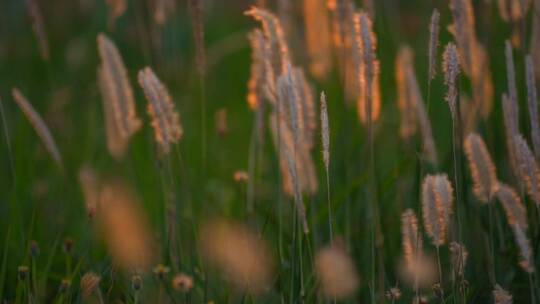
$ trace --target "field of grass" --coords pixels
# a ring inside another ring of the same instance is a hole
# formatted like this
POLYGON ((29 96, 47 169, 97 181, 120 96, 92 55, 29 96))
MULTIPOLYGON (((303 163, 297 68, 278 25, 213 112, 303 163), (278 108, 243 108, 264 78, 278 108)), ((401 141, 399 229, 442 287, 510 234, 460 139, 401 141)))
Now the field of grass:
POLYGON ((536 264, 540 262, 540 149, 536 87, 540 69, 540 0, 466 0, 434 1, 410 0, 233 0, 1 0, 0 5, 0 300, 4 303, 510 303, 538 303, 540 296, 536 264), (326 95, 329 131, 321 127, 321 92, 326 95), (440 12, 439 35, 429 33, 433 10, 440 12), (329 136, 329 167, 324 162, 323 136, 329 136), (428 75, 430 59, 437 68, 433 80, 428 75), (469 135, 477 132, 486 149, 469 135), (430 42, 437 46, 430 55, 430 42))

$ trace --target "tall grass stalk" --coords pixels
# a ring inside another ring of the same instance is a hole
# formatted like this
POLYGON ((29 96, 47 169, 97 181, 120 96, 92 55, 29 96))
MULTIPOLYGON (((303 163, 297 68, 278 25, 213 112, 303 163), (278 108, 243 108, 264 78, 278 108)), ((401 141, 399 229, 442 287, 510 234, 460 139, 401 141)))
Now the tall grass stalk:
MULTIPOLYGON (((463 165, 461 152, 463 140, 463 135, 461 106, 460 75, 459 64, 457 58, 457 52, 453 44, 449 44, 445 50, 444 61, 445 82, 448 86, 448 93, 446 97, 450 107, 452 119, 452 152, 455 190, 456 196, 456 202, 455 207, 457 227, 457 237, 458 243, 462 244, 462 232, 460 211, 461 209, 460 205, 462 202, 462 190, 460 177, 462 176, 461 169, 463 165)), ((459 279, 460 286, 464 281, 463 273, 462 272, 459 279)), ((464 294, 460 293, 462 302, 465 302, 464 294)), ((455 293, 455 285, 454 290, 455 293)))
POLYGON ((494 246, 493 227, 493 206, 494 202, 492 201, 488 203, 489 221, 489 244, 491 257, 490 260, 491 268, 490 275, 491 285, 494 286, 497 282, 497 277, 495 267, 495 265, 497 265, 495 261, 494 246))
POLYGON ((294 302, 295 286, 294 284, 295 280, 296 263, 298 258, 297 253, 297 239, 299 235, 298 230, 299 230, 298 226, 299 226, 298 222, 297 209, 293 205, 293 219, 292 223, 293 231, 292 248, 291 257, 291 265, 290 288, 290 293, 289 300, 291 303, 294 302))
POLYGON ((332 244, 333 240, 332 215, 331 197, 330 193, 329 170, 330 155, 329 146, 329 140, 330 142, 329 133, 329 122, 327 105, 326 96, 322 91, 320 100, 321 133, 322 144, 323 148, 322 152, 323 156, 323 160, 325 168, 326 177, 327 195, 328 219, 330 241, 332 244))
POLYGON ((443 289, 442 270, 440 255, 440 246, 438 245, 436 246, 437 262, 438 269, 439 283, 439 287, 442 294, 442 303, 445 303, 443 289))
POLYGON ((436 77, 437 65, 437 51, 439 44, 439 26, 440 14, 437 9, 434 9, 431 18, 430 26, 429 28, 430 36, 428 48, 428 71, 427 90, 427 94, 428 116, 430 113, 430 108, 431 86, 432 80, 436 77))

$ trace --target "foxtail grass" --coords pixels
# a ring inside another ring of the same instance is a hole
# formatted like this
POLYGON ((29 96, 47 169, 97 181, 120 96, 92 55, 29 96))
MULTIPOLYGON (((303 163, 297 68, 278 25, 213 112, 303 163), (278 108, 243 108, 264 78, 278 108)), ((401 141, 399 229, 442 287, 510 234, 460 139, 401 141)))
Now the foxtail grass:
POLYGON ((429 175, 425 177, 422 187, 422 208, 424 228, 426 232, 430 237, 437 250, 437 256, 439 279, 439 286, 441 294, 443 289, 442 274, 442 270, 440 258, 440 246, 446 242, 447 232, 447 228, 450 217, 453 211, 453 189, 446 175, 442 174, 440 175, 429 175))
POLYGON ((538 102, 536 82, 535 69, 534 62, 531 55, 529 53, 525 59, 526 78, 527 92, 527 102, 529 113, 530 122, 531 138, 532 140, 534 153, 537 161, 540 160, 540 130, 538 112, 538 102))
POLYGON ((104 34, 99 34, 97 38, 98 49, 102 62, 98 70, 98 82, 102 97, 107 135, 107 146, 112 156, 118 160, 122 158, 127 148, 129 140, 142 126, 142 122, 137 116, 136 112, 134 95, 123 60, 114 42, 104 34))
POLYGON ((44 145, 47 150, 53 159, 60 168, 63 168, 63 163, 62 158, 52 135, 49 129, 41 117, 26 98, 21 92, 18 88, 13 88, 12 93, 13 98, 15 102, 27 118, 44 145))
POLYGON ((329 170, 330 160, 330 133, 329 126, 328 109, 326 97, 325 93, 321 91, 320 102, 320 108, 321 130, 322 156, 326 174, 327 195, 328 211, 328 220, 330 241, 333 242, 332 213, 332 207, 331 203, 329 170))
POLYGON ((143 89, 148 102, 147 110, 152 120, 152 126, 154 130, 154 136, 161 149, 164 154, 169 154, 171 145, 177 143, 181 138, 183 134, 183 129, 180 123, 180 117, 175 108, 173 101, 166 88, 157 77, 149 66, 139 71, 138 76, 139 84, 143 89))
POLYGON ((540 170, 533 154, 527 143, 527 142, 523 136, 519 135, 514 138, 516 146, 516 152, 518 155, 518 160, 520 167, 521 176, 520 177, 522 182, 525 186, 526 191, 530 198, 537 206, 540 205, 540 170))
MULTIPOLYGON (((428 50, 428 91, 432 80, 436 77, 437 71, 437 60, 438 54, 437 54, 439 43, 439 37, 440 25, 439 27, 440 19, 440 14, 438 10, 434 9, 432 13, 431 18, 429 29, 430 35, 428 50)), ((428 103, 429 101, 429 94, 428 95, 428 103)))

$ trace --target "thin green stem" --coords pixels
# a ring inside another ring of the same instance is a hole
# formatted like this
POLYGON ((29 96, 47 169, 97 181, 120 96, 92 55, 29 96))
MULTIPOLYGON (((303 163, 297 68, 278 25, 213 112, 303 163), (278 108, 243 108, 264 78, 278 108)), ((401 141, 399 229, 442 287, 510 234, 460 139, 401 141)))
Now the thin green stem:
POLYGON ((491 257, 490 259, 491 269, 490 274, 490 278, 492 286, 496 283, 495 263, 494 245, 493 238, 494 240, 493 233, 493 222, 492 224, 493 218, 493 204, 490 200, 490 202, 488 202, 488 209, 489 215, 488 213, 489 221, 489 244, 491 257))
POLYGON ((332 219, 333 221, 332 213, 331 198, 330 191, 329 172, 328 167, 326 167, 326 178, 327 194, 328 214, 328 220, 329 230, 330 242, 333 243, 333 230, 332 219))

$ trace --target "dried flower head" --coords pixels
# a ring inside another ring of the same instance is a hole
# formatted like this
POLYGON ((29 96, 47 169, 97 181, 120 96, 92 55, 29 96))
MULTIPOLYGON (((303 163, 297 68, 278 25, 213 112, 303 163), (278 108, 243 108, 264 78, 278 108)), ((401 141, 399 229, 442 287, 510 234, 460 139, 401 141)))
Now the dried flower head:
POLYGON ((343 75, 341 80, 344 82, 345 99, 348 104, 352 105, 352 102, 358 100, 359 91, 358 84, 358 67, 360 67, 361 62, 356 41, 356 36, 354 25, 354 14, 356 11, 355 3, 351 0, 331 0, 327 2, 327 6, 331 12, 332 19, 333 42, 338 62, 339 74, 343 75))
POLYGON ((413 96, 410 94, 411 90, 408 86, 409 83, 408 78, 408 70, 413 68, 413 52, 411 48, 407 46, 400 46, 395 62, 395 75, 397 87, 397 105, 400 112, 400 136, 405 139, 409 138, 415 134, 417 130, 417 121, 415 107, 415 103, 418 101, 412 100, 413 96))
POLYGON ((102 97, 106 127, 107 135, 107 146, 111 155, 117 159, 121 159, 125 153, 130 138, 141 128, 142 124, 141 120, 137 117, 133 92, 123 60, 114 42, 104 34, 100 33, 97 38, 98 49, 102 63, 98 69, 98 82, 102 97))
POLYGON ((280 152, 280 167, 283 179, 283 184, 284 192, 291 197, 295 195, 295 189, 291 171, 296 170, 300 192, 306 194, 313 194, 317 192, 318 186, 318 182, 312 157, 307 146, 301 143, 295 144, 294 133, 286 122, 274 113, 270 116, 270 128, 275 148, 280 152), (289 156, 291 165, 289 165, 288 156, 289 156))
POLYGON ((452 210, 453 200, 453 189, 446 174, 441 174, 439 175, 430 175, 426 176, 422 185, 422 207, 425 230, 432 240, 432 242, 435 246, 439 246, 445 243, 447 231, 447 227, 452 210))
POLYGON ((415 260, 422 254, 422 250, 423 246, 422 237, 419 230, 418 221, 416 216, 413 210, 407 209, 401 216, 402 225, 401 229, 402 235, 402 246, 405 263, 408 265, 413 265, 415 260))
POLYGON ((516 145, 516 152, 518 157, 518 161, 520 165, 521 178, 526 186, 527 192, 530 198, 538 205, 540 204, 540 170, 533 154, 528 145, 526 141, 521 134, 513 138, 516 145))
POLYGON ((354 15, 355 50, 358 54, 359 60, 357 68, 357 78, 359 91, 358 104, 358 110, 360 121, 364 124, 372 123, 378 120, 380 114, 381 104, 379 86, 380 70, 379 63, 376 57, 376 47, 377 43, 375 35, 372 28, 372 22, 366 13, 362 12, 354 15))
POLYGON ((483 140, 477 133, 470 133, 466 138, 464 144, 464 150, 468 160, 472 178, 474 183, 473 191, 478 200, 484 203, 490 202, 492 198, 498 190, 499 184, 497 179, 495 166, 483 140))
POLYGON ((282 74, 278 79, 277 85, 278 95, 278 104, 280 117, 283 117, 283 121, 287 123, 293 132, 294 138, 294 146, 301 142, 305 133, 304 126, 305 128, 302 112, 302 104, 300 101, 299 93, 297 89, 296 80, 293 76, 291 66, 289 65, 286 73, 282 74))
POLYGON ((530 54, 526 56, 525 63, 526 72, 527 94, 527 101, 529 113, 530 120, 531 136, 536 159, 540 159, 540 130, 538 112, 538 101, 536 83, 535 71, 535 67, 534 62, 530 54))
POLYGON ((449 30, 455 38, 459 55, 459 61, 465 75, 471 79, 474 101, 483 118, 487 117, 491 111, 493 100, 493 86, 490 74, 488 55, 484 48, 479 42, 476 36, 475 25, 475 17, 471 0, 450 0, 450 7, 454 21, 449 30))
POLYGON ((403 259, 400 264, 399 273, 402 278, 411 286, 429 286, 433 284, 436 275, 435 264, 433 258, 424 254, 423 247, 422 236, 419 229, 417 217, 412 209, 406 209, 401 216, 402 228, 402 237, 403 259))
POLYGON ((45 146, 47 150, 53 159, 59 167, 63 167, 62 163, 62 159, 56 144, 52 136, 50 131, 47 126, 43 120, 23 94, 22 94, 18 88, 12 88, 12 95, 15 102, 24 114, 45 146))
POLYGON ((516 191, 506 184, 500 183, 498 190, 496 194, 497 198, 501 203, 506 213, 507 217, 508 224, 512 226, 516 225, 525 230, 528 226, 527 219, 526 209, 516 191))
POLYGON ((457 85, 458 81, 459 69, 458 57, 456 47, 453 43, 449 43, 445 48, 443 59, 443 69, 445 77, 445 83, 448 87, 447 94, 445 98, 449 105, 453 120, 455 120, 457 116, 456 103, 457 103, 458 91, 457 85))
POLYGON ((465 74, 470 77, 474 75, 473 71, 475 63, 474 58, 478 42, 476 37, 474 13, 471 0, 450 0, 450 9, 452 13, 453 20, 453 24, 449 27, 449 31, 453 34, 457 43, 459 54, 459 58, 465 74))
POLYGON ((183 132, 180 122, 180 116, 176 111, 172 100, 166 88, 157 77, 150 67, 146 67, 138 72, 138 79, 140 86, 143 88, 146 98, 149 101, 147 110, 152 120, 152 126, 154 129, 155 138, 164 154, 169 154, 171 144, 178 143, 182 136, 183 132))
POLYGON ((535 272, 535 267, 532 247, 531 246, 530 241, 527 237, 525 229, 518 225, 512 225, 515 241, 518 246, 520 254, 519 266, 526 272, 530 274, 535 272))
POLYGON ((267 10, 261 8, 253 7, 244 13, 244 14, 251 17, 260 22, 261 22, 267 45, 270 55, 270 64, 269 68, 273 69, 272 75, 278 75, 286 71, 287 65, 290 61, 289 50, 285 36, 285 34, 280 21, 274 14, 267 10))
POLYGON ((283 179, 283 187, 286 194, 294 198, 298 216, 302 222, 305 234, 309 231, 307 223, 306 213, 302 193, 308 193, 312 194, 316 192, 318 185, 314 165, 310 154, 305 144, 298 144, 295 140, 293 132, 283 120, 273 113, 270 117, 270 126, 272 133, 275 148, 279 150, 279 157, 280 167, 283 179))
POLYGON ((322 153, 323 155, 323 159, 326 170, 328 171, 329 167, 330 157, 329 147, 330 143, 329 128, 329 123, 327 105, 326 96, 324 92, 321 92, 320 102, 321 104, 320 108, 321 130, 321 138, 323 149, 322 153))
POLYGON ((327 298, 334 299, 344 299, 353 295, 358 288, 359 280, 353 261, 345 249, 338 245, 334 244, 320 250, 315 257, 315 261, 316 271, 322 292, 327 298))
POLYGON ((396 79, 398 83, 398 105, 401 115, 400 135, 404 138, 408 138, 414 134, 419 126, 422 138, 423 150, 426 159, 433 164, 437 164, 437 153, 433 137, 431 125, 424 103, 420 89, 414 69, 413 51, 409 46, 404 46, 400 48, 396 62, 396 79))
POLYGON ((432 14, 431 19, 429 30, 430 34, 429 47, 429 69, 428 71, 430 81, 435 78, 437 71, 437 51, 439 44, 439 30, 440 14, 438 10, 434 9, 432 14))

